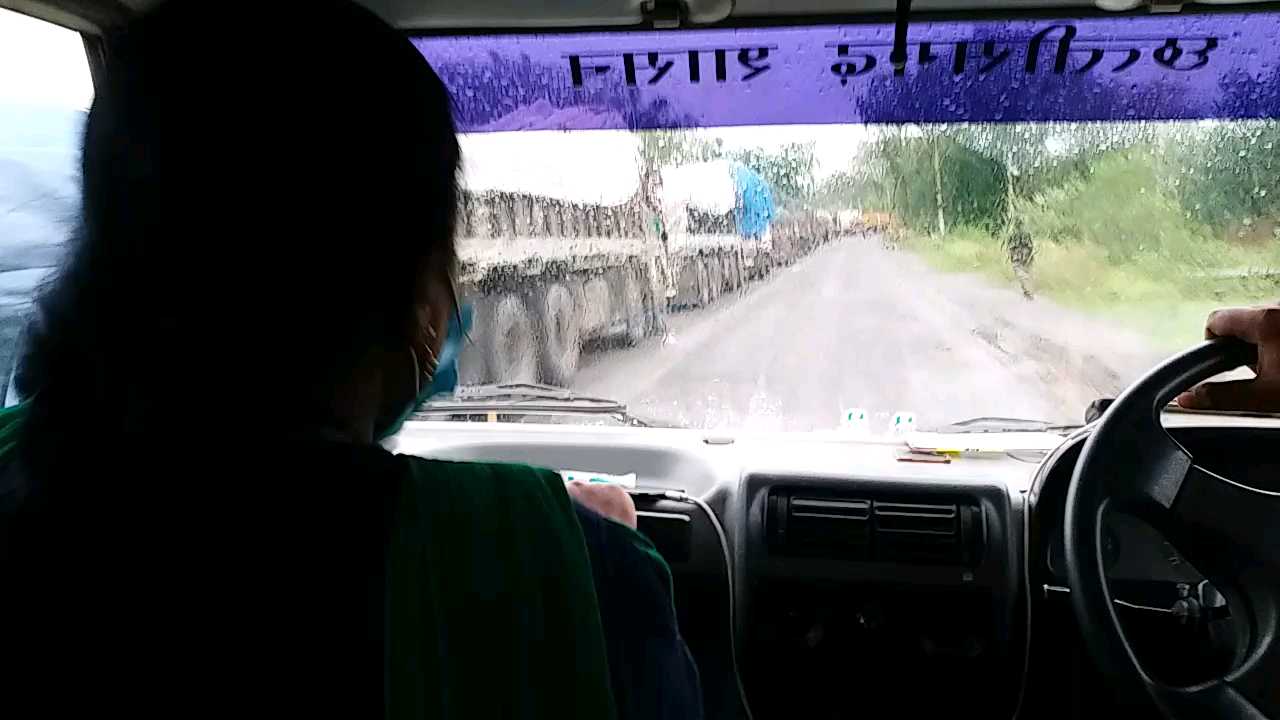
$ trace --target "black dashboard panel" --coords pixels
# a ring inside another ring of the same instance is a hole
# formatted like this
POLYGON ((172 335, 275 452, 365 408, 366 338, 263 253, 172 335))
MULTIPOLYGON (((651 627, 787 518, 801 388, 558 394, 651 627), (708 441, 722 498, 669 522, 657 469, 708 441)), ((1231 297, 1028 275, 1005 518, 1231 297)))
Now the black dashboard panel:
MULTIPOLYGON (((1145 582, 1186 583, 1193 586, 1204 579, 1159 531, 1140 518, 1125 514, 1111 513, 1104 518, 1103 553, 1106 573, 1109 580, 1121 587, 1128 582, 1145 582)), ((1065 585, 1066 581, 1063 540, 1060 523, 1055 522, 1047 526, 1045 557, 1038 559, 1046 565, 1049 576, 1060 585, 1065 585)))
POLYGON ((1020 598, 1021 516, 1006 484, 973 482, 920 482, 902 478, 798 476, 772 473, 747 475, 743 483, 746 529, 739 600, 745 623, 744 676, 757 693, 752 700, 769 716, 863 717, 881 702, 851 702, 850 697, 891 698, 896 715, 923 716, 955 711, 957 695, 965 695, 964 707, 980 715, 1010 715, 1016 702, 1022 659, 1022 626, 1016 622, 1020 598), (798 554, 778 541, 779 498, 806 500, 791 522, 820 518, 812 533, 826 532, 846 540, 820 544, 806 540, 798 554), (901 554, 904 511, 909 521, 907 532, 930 539, 929 545, 901 554), (939 552, 937 538, 951 536, 939 552))
MULTIPOLYGON (((1122 627, 1149 671, 1170 685, 1193 685, 1221 673, 1233 664, 1241 637, 1222 595, 1150 523, 1130 515, 1114 513, 1104 519, 1104 548, 1108 581, 1122 627), (1190 597, 1199 608, 1191 618, 1178 610, 1190 597)), ((1127 686, 1099 673, 1085 649, 1069 602, 1070 592, 1062 563, 1062 517, 1068 486, 1087 434, 1081 433, 1064 444, 1042 468, 1030 490, 1028 582, 1033 591, 1031 613, 1033 631, 1029 654, 1028 697, 1033 699, 1028 716, 1084 718, 1114 715, 1116 707, 1124 707, 1127 718, 1161 717, 1144 694, 1126 691, 1127 686), (1073 686, 1072 701, 1064 705, 1050 700, 1065 680, 1073 686)), ((1206 469, 1253 486, 1273 490, 1280 486, 1280 463, 1273 452, 1280 442, 1280 428, 1274 420, 1251 418, 1187 418, 1165 414, 1170 433, 1206 469)))
POLYGON ((1215 473, 1250 486, 1271 491, 1280 491, 1280 453, 1276 452, 1280 444, 1280 427, 1186 427, 1173 430, 1172 434, 1193 456, 1198 464, 1215 473))
POLYGON ((801 477, 773 474, 748 476, 743 483, 747 504, 746 572, 754 580, 781 579, 809 579, 890 582, 908 584, 988 587, 1012 593, 1016 590, 1016 556, 1011 550, 1017 543, 1010 530, 1013 510, 1008 488, 997 484, 914 482, 893 478, 801 477), (835 550, 818 557, 806 557, 778 551, 770 542, 769 496, 780 491, 807 497, 862 500, 876 507, 883 503, 898 505, 952 505, 976 509, 980 545, 969 552, 971 557, 936 563, 885 560, 873 551, 869 556, 835 550))
POLYGON ((907 692, 906 678, 927 689, 983 687, 975 705, 1007 715, 1016 699, 1023 656, 1020 571, 1023 491, 1030 486, 1036 465, 1005 457, 961 458, 946 466, 899 463, 900 443, 859 441, 839 436, 760 434, 717 435, 681 430, 444 423, 411 423, 397 439, 397 451, 442 458, 527 462, 555 468, 636 475, 635 499, 641 522, 672 567, 680 625, 700 668, 708 717, 741 717, 731 649, 736 646, 739 671, 756 717, 866 717, 866 706, 848 702, 850 693, 871 694, 897 686, 905 695, 900 707, 927 711, 947 694, 907 692), (783 489, 804 497, 853 497, 865 504, 872 555, 859 559, 770 551, 767 516, 770 492, 783 489), (728 546, 722 548, 716 528, 700 507, 679 497, 682 493, 701 499, 721 524, 728 546))
MULTIPOLYGON (((1019 702, 1026 717, 1108 717, 1110 684, 1094 670, 1080 641, 1053 543, 1061 529, 1062 503, 1084 435, 1070 439, 1040 464, 1005 455, 954 458, 950 464, 899 463, 902 444, 829 435, 766 433, 711 434, 692 430, 411 422, 396 439, 392 450, 447 459, 523 462, 561 469, 636 475, 635 499, 642 525, 671 565, 681 629, 700 667, 708 718, 742 718, 734 659, 756 718, 863 718, 891 706, 896 716, 917 717, 961 713, 984 717, 1009 717, 1019 702), (1069 685, 1071 702, 1057 701, 1069 685)), ((1191 655, 1168 648, 1197 648, 1187 629, 1169 625, 1166 608, 1199 577, 1153 529, 1131 517, 1111 524, 1115 594, 1131 601, 1128 609, 1175 673, 1201 672, 1230 647, 1191 655)), ((1269 427, 1212 427, 1217 421, 1199 418, 1172 433, 1210 470, 1258 487, 1280 488, 1280 421, 1269 427)), ((1134 719, 1149 710, 1123 702, 1134 719)))
MULTIPOLYGON (((1280 458, 1272 451, 1280 442, 1280 429, 1242 428, 1185 427, 1171 429, 1172 436, 1190 452, 1198 464, 1216 473, 1252 486, 1267 489, 1280 488, 1280 458)), ((1123 587, 1136 583, 1198 584, 1203 578, 1161 534, 1145 520, 1125 514, 1115 513, 1106 517, 1104 543, 1108 577, 1123 587)), ((1032 531, 1036 569, 1047 583, 1065 585, 1061 525, 1064 502, 1073 471, 1086 436, 1081 435, 1064 446, 1053 464, 1046 467, 1032 489, 1033 518, 1032 531)))

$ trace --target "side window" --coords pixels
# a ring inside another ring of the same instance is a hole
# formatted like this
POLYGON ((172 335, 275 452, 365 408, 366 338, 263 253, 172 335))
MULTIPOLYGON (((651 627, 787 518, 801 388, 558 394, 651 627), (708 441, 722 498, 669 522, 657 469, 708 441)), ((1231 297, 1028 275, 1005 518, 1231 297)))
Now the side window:
POLYGON ((79 159, 81 132, 93 91, 84 45, 79 33, 6 10, 0 10, 0 378, 0 397, 10 395, 10 378, 15 364, 19 337, 31 313, 32 301, 38 287, 60 259, 62 246, 76 219, 79 199, 79 159))

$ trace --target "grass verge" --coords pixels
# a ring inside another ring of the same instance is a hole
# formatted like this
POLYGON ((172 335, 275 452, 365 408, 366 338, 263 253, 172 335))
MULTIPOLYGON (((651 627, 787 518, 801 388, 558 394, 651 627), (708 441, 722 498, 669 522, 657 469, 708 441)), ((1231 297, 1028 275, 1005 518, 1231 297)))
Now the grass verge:
MULTIPOLYGON (((1038 296, 1099 316, 1148 336, 1156 347, 1170 352, 1202 338, 1203 321, 1210 310, 1221 306, 1253 304, 1280 299, 1280 252, 1275 243, 1240 245, 1199 237, 1180 242, 1163 242, 1159 250, 1118 257, 1095 244, 1039 242, 1030 275, 1031 289, 1038 296)), ((1005 251, 999 240, 983 229, 962 227, 942 236, 908 233, 901 241, 902 247, 921 256, 931 266, 942 271, 975 273, 996 284, 1017 288, 1017 282, 1005 251)))

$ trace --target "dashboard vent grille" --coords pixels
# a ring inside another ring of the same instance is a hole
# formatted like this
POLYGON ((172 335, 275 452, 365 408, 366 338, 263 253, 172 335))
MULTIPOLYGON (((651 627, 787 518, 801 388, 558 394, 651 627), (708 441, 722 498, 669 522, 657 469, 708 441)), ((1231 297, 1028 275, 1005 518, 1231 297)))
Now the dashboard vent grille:
POLYGON ((851 559, 869 559, 871 543, 871 503, 865 500, 838 498, 792 496, 788 494, 774 494, 770 496, 771 514, 771 537, 774 547, 785 553, 799 555, 832 556, 851 559))
POLYGON ((925 503, 817 494, 810 491, 774 488, 769 495, 766 528, 772 552, 785 555, 882 562, 975 566, 980 559, 984 532, 981 508, 973 500, 956 498, 956 502, 925 503))
POLYGON ((876 502, 874 509, 877 559, 890 562, 918 562, 948 564, 961 560, 962 542, 959 519, 959 507, 954 504, 916 504, 885 502, 876 502))

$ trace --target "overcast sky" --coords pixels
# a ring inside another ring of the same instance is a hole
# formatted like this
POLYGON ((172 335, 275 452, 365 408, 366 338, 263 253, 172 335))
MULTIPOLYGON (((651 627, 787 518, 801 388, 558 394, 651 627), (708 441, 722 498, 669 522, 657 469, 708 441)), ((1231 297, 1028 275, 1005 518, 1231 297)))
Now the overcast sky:
POLYGON ((83 45, 78 33, 6 10, 0 10, 0 102, 87 109, 92 99, 92 84, 83 45))

